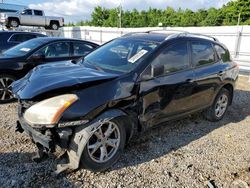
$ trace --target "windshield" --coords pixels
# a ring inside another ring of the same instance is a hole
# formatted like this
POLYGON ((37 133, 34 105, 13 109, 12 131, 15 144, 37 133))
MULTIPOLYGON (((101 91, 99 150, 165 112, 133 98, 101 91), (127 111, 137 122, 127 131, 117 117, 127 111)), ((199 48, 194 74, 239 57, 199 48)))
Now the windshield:
POLYGON ((2 53, 5 56, 18 57, 27 55, 27 54, 38 47, 42 44, 41 40, 32 39, 34 40, 30 40, 22 43, 9 49, 2 53))
POLYGON ((155 49, 158 45, 158 43, 153 42, 149 41, 139 40, 134 40, 136 39, 130 40, 121 38, 112 41, 102 46, 85 57, 83 61, 82 60, 82 64, 86 66, 91 65, 97 68, 97 69, 114 71, 117 72, 122 72, 124 73, 129 72, 135 68, 146 56, 148 54, 155 49))

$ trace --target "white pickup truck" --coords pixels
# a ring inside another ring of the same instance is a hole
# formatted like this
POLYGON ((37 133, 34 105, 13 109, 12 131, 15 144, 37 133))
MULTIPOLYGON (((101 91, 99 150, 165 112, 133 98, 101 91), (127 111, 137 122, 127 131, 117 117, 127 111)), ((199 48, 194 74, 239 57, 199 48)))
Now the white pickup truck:
POLYGON ((63 27, 64 23, 64 18, 62 17, 45 16, 44 12, 42 10, 24 9, 25 10, 14 13, 1 13, 0 16, 0 22, 8 27, 18 27, 19 25, 32 26, 42 26, 46 29, 58 30, 60 28, 58 27, 63 27))

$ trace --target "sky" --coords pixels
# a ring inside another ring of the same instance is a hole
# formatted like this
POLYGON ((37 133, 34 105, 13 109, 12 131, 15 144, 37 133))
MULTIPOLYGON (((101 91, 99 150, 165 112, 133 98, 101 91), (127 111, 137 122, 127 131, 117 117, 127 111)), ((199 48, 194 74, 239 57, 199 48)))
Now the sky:
POLYGON ((108 8, 113 8, 119 6, 121 1, 123 9, 128 10, 135 8, 139 10, 146 10, 150 7, 155 8, 165 8, 168 6, 172 7, 176 9, 180 8, 184 9, 188 8, 195 11, 201 8, 207 9, 211 7, 220 8, 224 4, 231 0, 24 0, 4 0, 5 3, 9 3, 16 4, 25 5, 30 7, 44 10, 47 15, 58 16, 63 16, 66 22, 76 22, 82 20, 87 20, 91 18, 91 13, 96 6, 102 6, 108 8))

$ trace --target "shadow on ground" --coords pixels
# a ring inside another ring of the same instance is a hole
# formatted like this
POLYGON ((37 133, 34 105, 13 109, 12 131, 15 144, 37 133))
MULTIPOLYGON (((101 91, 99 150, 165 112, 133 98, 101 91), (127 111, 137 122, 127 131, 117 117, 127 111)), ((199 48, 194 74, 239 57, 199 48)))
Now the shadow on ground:
POLYGON ((226 114, 222 121, 216 122, 210 122, 204 119, 201 113, 193 115, 184 119, 176 121, 168 122, 163 125, 159 126, 145 132, 138 138, 133 139, 126 148, 124 153, 122 157, 119 162, 112 167, 111 170, 115 170, 126 167, 131 166, 135 166, 152 160, 156 160, 161 157, 186 145, 208 134, 214 130, 219 128, 230 123, 237 123, 242 121, 250 115, 250 91, 236 90, 233 103, 229 108, 226 114))

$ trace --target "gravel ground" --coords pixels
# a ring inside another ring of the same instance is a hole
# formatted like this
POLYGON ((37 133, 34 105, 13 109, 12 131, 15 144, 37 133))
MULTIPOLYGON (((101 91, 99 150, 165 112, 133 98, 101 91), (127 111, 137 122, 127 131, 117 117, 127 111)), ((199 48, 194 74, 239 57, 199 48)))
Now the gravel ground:
POLYGON ((238 83, 233 104, 223 120, 217 123, 212 123, 204 120, 200 114, 197 114, 185 119, 168 123, 164 126, 158 127, 145 133, 137 139, 134 139, 127 147, 122 157, 115 166, 108 171, 101 173, 93 173, 83 169, 67 174, 63 174, 56 178, 50 175, 54 168, 56 159, 52 156, 47 160, 38 164, 31 161, 31 156, 35 151, 35 147, 26 135, 14 132, 16 119, 16 104, 1 105, 0 112, 0 187, 99 187, 204 187, 209 185, 214 185, 218 187, 235 187, 246 184, 250 185, 250 83, 247 78, 241 77, 238 83))

